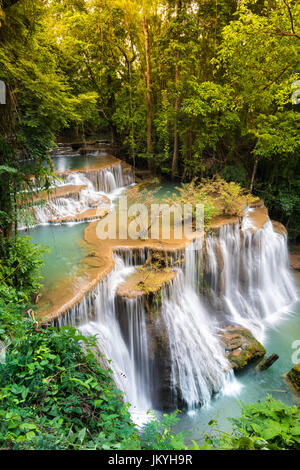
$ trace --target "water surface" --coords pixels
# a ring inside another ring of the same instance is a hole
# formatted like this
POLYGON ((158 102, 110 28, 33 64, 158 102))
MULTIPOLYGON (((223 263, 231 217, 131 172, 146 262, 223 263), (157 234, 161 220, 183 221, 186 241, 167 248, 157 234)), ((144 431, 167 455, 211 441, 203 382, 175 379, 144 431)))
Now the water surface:
POLYGON ((78 267, 84 258, 87 252, 85 248, 80 243, 84 235, 84 231, 88 224, 82 223, 80 224, 50 225, 42 226, 38 226, 29 230, 26 234, 30 234, 34 243, 42 244, 48 248, 50 252, 46 253, 44 257, 45 262, 41 273, 44 279, 43 282, 45 289, 49 289, 55 285, 58 281, 75 273, 78 267))
MULTIPOLYGON (((295 350, 292 347, 293 342, 300 339, 300 300, 287 309, 282 315, 281 319, 276 323, 268 326, 264 343, 268 355, 275 353, 279 355, 279 359, 267 370, 263 372, 259 372, 255 370, 255 365, 251 365, 244 371, 236 375, 238 383, 232 389, 228 388, 223 394, 219 394, 214 397, 208 407, 189 411, 183 411, 181 420, 174 430, 179 431, 185 431, 188 441, 193 440, 200 443, 202 440, 202 434, 210 431, 209 421, 213 418, 218 420, 218 429, 229 432, 231 431, 231 425, 226 418, 231 417, 240 416, 240 408, 241 404, 254 403, 260 400, 263 401, 269 395, 289 405, 293 405, 299 403, 295 394, 291 392, 282 375, 290 370, 294 365, 292 361, 292 356, 295 350)), ((300 274, 295 275, 300 291, 300 274)))

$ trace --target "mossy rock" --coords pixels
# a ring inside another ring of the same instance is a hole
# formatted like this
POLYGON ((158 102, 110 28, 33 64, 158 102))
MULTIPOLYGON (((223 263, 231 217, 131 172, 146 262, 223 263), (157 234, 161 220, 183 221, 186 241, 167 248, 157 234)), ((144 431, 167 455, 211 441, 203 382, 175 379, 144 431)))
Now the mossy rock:
POLYGON ((245 367, 250 363, 262 358, 266 352, 265 348, 261 344, 251 333, 249 330, 245 329, 238 325, 226 327, 221 335, 222 341, 225 347, 225 354, 230 363, 232 368, 236 371, 242 370, 245 367))
POLYGON ((167 268, 160 270, 156 270, 149 268, 138 268, 135 272, 126 278, 124 282, 119 285, 117 292, 118 296, 132 299, 141 296, 150 296, 150 300, 157 300, 157 297, 163 287, 171 282, 176 276, 176 271, 169 268, 167 268))
POLYGON ((300 363, 296 365, 285 375, 285 376, 289 384, 294 391, 300 396, 300 363))

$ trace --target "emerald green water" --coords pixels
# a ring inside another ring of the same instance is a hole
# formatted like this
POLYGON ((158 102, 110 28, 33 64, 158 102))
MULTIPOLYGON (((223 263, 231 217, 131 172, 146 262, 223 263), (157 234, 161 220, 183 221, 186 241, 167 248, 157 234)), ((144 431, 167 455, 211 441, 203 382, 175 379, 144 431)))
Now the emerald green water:
POLYGON ((104 159, 107 154, 103 153, 103 156, 96 156, 90 155, 86 156, 78 155, 78 154, 52 157, 53 164, 55 170, 62 171, 73 169, 84 168, 86 169, 91 167, 104 159))
MULTIPOLYGON (((51 156, 51 161, 52 159, 54 169, 58 171, 62 171, 76 169, 84 168, 86 169, 91 167, 96 164, 98 164, 100 160, 101 162, 109 156, 109 154, 103 151, 97 155, 82 155, 74 153, 74 154, 59 155, 55 156, 51 156)), ((34 163, 31 161, 24 162, 24 166, 32 168, 34 163)), ((48 163, 45 160, 45 167, 49 167, 48 163)))
MULTIPOLYGON (((240 416, 240 404, 254 403, 260 400, 264 400, 268 395, 272 395, 275 399, 280 400, 287 404, 292 405, 298 403, 296 397, 290 390, 281 374, 288 372, 295 365, 292 361, 292 356, 295 351, 292 346, 293 342, 300 339, 300 300, 288 309, 288 312, 284 313, 281 320, 277 323, 269 326, 266 332, 266 339, 264 343, 268 355, 275 353, 279 355, 279 359, 267 370, 263 372, 259 372, 255 370, 255 365, 249 367, 243 372, 236 376, 241 390, 235 394, 227 395, 219 394, 213 398, 209 407, 182 413, 182 417, 179 423, 175 428, 177 432, 184 431, 187 441, 194 440, 200 443, 202 440, 202 433, 206 433, 210 431, 209 421, 213 418, 217 419, 218 423, 218 429, 225 431, 230 432, 231 426, 227 419, 229 417, 240 416)), ((300 289, 300 273, 295 276, 300 289)))
POLYGON ((46 289, 52 287, 63 278, 74 274, 86 254, 86 250, 79 244, 83 238, 85 229, 88 224, 85 223, 81 224, 77 224, 38 226, 29 230, 26 234, 30 233, 33 243, 43 244, 51 251, 44 256, 45 263, 41 273, 44 279, 43 284, 46 289))
POLYGON ((180 183, 161 183, 163 184, 159 185, 159 190, 155 193, 155 197, 156 197, 160 200, 171 197, 174 195, 178 195, 179 193, 177 187, 180 187, 180 183))

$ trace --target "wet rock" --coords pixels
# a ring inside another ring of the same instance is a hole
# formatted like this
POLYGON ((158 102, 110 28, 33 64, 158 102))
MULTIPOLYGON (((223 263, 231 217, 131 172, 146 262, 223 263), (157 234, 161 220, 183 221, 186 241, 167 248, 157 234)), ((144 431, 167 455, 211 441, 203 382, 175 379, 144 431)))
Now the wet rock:
POLYGON ((273 354, 268 357, 269 358, 264 359, 258 364, 257 369, 257 370, 264 371, 266 370, 273 365, 273 363, 277 361, 279 358, 280 357, 276 354, 273 354))
POLYGON ((300 363, 296 365, 286 374, 284 376, 286 379, 288 384, 289 384, 293 391, 295 391, 300 397, 300 363))
POLYGON ((160 291, 176 277, 176 271, 169 268, 166 268, 161 270, 157 270, 149 268, 138 268, 134 273, 128 276, 124 282, 120 284, 117 290, 117 296, 123 297, 131 299, 141 296, 151 297, 152 296, 159 293, 160 291))
POLYGON ((241 370, 251 362, 253 362, 263 357, 266 351, 262 345, 253 336, 250 331, 238 325, 227 326, 221 334, 221 338, 225 348, 225 354, 230 363, 232 368, 236 371, 241 370))
POLYGON ((251 203, 250 203, 249 207, 252 208, 260 208, 264 206, 264 201, 258 198, 256 200, 251 203))
POLYGON ((290 264, 292 268, 299 271, 300 269, 300 253, 290 253, 290 264))
POLYGON ((284 236, 285 235, 287 234, 287 231, 284 225, 279 222, 275 221, 272 220, 272 223, 274 231, 279 234, 284 236))
POLYGON ((86 201, 88 207, 93 208, 97 208, 102 205, 110 206, 110 201, 108 197, 104 195, 100 195, 94 194, 96 195, 90 196, 88 197, 86 201))
POLYGON ((266 222, 268 222, 268 211, 267 209, 264 205, 262 206, 252 208, 252 211, 248 214, 248 218, 251 222, 252 227, 247 230, 249 230, 253 233, 254 233, 263 228, 266 222))

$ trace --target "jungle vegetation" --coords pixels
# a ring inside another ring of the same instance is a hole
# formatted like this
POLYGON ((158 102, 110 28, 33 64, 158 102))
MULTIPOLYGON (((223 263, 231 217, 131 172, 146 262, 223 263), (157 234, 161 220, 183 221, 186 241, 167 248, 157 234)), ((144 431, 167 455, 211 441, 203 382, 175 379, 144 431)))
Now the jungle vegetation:
MULTIPOLYGON (((39 273, 44 249, 17 235, 18 203, 37 182, 44 191, 50 187, 53 169, 49 152, 60 138, 79 141, 105 134, 118 148, 122 157, 138 169, 149 169, 153 175, 202 188, 204 180, 235 182, 239 191, 236 197, 244 197, 243 187, 264 200, 272 216, 286 225, 293 240, 299 238, 300 181, 299 176, 299 98, 300 2, 292 0, 51 0, 0 0, 0 80, 6 84, 6 103, 0 104, 0 339, 6 346, 6 365, 0 364, 0 449, 185 449, 184 436, 173 434, 172 427, 178 418, 174 415, 167 416, 160 422, 153 420, 141 431, 137 430, 108 370, 101 368, 93 352, 94 338, 83 338, 74 328, 43 329, 35 321, 32 302, 40 287, 39 273), (80 345, 84 341, 85 353, 80 345)), ((233 433, 219 435, 212 420, 212 433, 191 448, 262 449, 300 449, 299 408, 287 406, 270 398, 265 402, 244 407, 240 418, 233 420, 233 433)))

